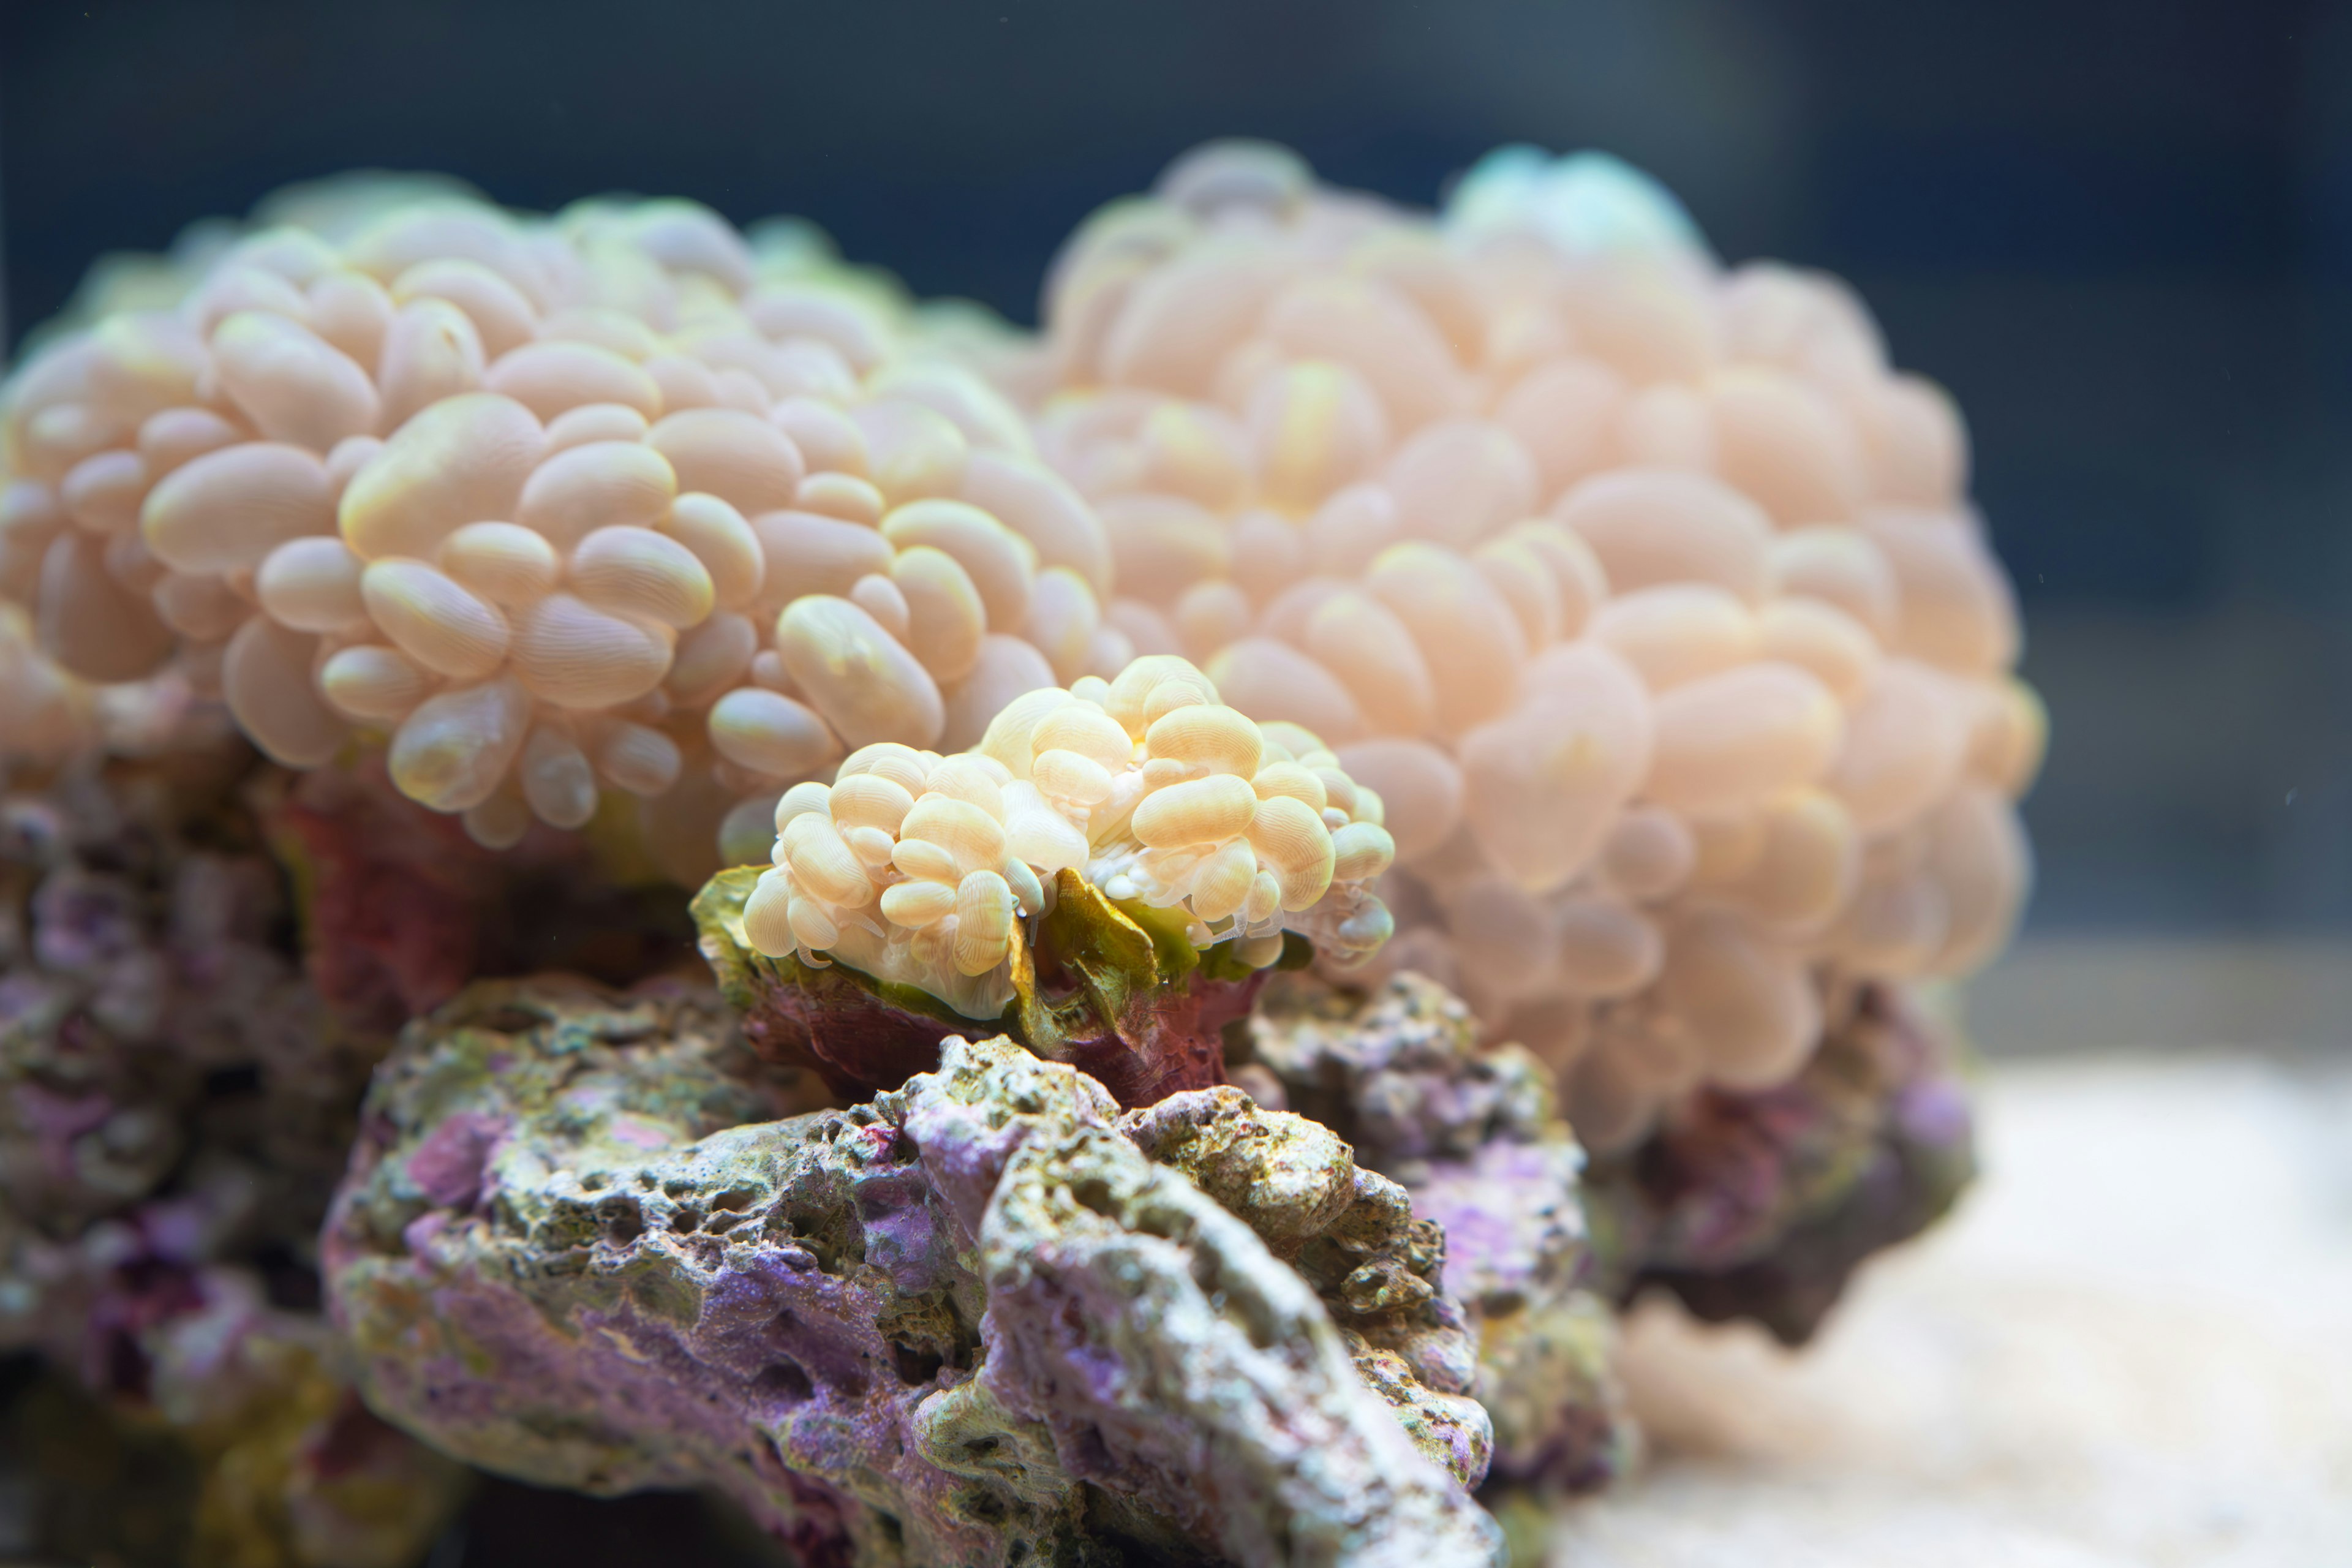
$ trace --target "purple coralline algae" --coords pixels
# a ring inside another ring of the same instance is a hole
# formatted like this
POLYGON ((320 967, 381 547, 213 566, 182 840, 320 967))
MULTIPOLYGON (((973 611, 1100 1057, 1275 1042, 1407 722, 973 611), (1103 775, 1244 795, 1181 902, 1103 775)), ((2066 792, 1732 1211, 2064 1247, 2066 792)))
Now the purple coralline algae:
POLYGON ((196 1459, 202 1475, 182 1527, 190 1562, 392 1568, 415 1557, 457 1500, 462 1471, 374 1418, 352 1390, 337 1339, 313 1310, 315 1236, 352 1135, 359 1094, 384 1039, 346 1027, 309 985, 285 940, 289 900, 243 798, 257 773, 243 742, 216 736, 148 760, 85 761, 49 783, 0 796, 0 1349, 41 1351, 117 1416, 170 1430, 196 1459))
POLYGON ((1250 1026, 1248 1058, 1235 1072, 1265 1098, 1304 1112, 1349 1140, 1359 1160, 1403 1184, 1418 1214, 1444 1235, 1444 1285, 1473 1318, 1479 1347, 1478 1394, 1495 1425, 1495 1478, 1587 1489, 1607 1483, 1631 1463, 1634 1435, 1609 1363, 1615 1331, 1607 1307, 1587 1286, 1594 1267, 1578 1183, 1584 1156, 1554 1109, 1549 1071, 1518 1047, 1480 1047, 1477 1022, 1464 1003, 1421 975, 1403 972, 1368 994, 1332 990, 1302 977, 1270 992, 1250 1026))
POLYGON ((1920 1233, 1948 1211, 1975 1173, 1971 1118, 1952 1038, 1900 989, 1859 984, 1835 997, 1822 1045, 1795 1079, 1765 1092, 1702 1091, 1672 1109, 1652 1137, 1626 1153, 1598 1163, 1586 1177, 1587 1200, 1606 1239, 1608 1289, 1623 1300, 1653 1286, 1669 1290, 1697 1316, 1710 1321, 1751 1318, 1790 1346, 1811 1338, 1864 1259, 1920 1233))
POLYGON ((1227 1089, 1189 1092, 1128 1114, 1097 1081, 1003 1039, 945 1041, 939 1068, 856 1108, 785 1115, 814 1092, 813 1079, 761 1063, 710 1000, 682 989, 612 993, 542 983, 479 985, 411 1031, 380 1073, 326 1237, 329 1294, 377 1410, 452 1454, 537 1482, 608 1494, 649 1486, 718 1485, 815 1563, 991 1563, 1212 1560, 1253 1563, 1491 1563, 1502 1537, 1471 1497, 1489 1448, 1462 1312, 1443 1289, 1444 1238, 1327 1130, 1227 1089))

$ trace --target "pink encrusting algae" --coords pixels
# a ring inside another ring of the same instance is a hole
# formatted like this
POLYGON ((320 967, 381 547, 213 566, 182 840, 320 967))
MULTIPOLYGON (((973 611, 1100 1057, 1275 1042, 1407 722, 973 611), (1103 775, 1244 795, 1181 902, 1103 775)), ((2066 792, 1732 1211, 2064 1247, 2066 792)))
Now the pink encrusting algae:
POLYGON ((1966 497, 1966 433, 1941 389, 1895 370, 1861 301, 1834 279, 1775 265, 1718 266, 1667 195, 1612 159, 1499 153, 1473 172, 1435 217, 1319 184, 1292 154, 1256 143, 1219 143, 1178 162, 1150 196, 1111 205, 1081 226, 1048 278, 1042 342, 997 374, 1032 411, 1041 450, 1096 507, 1109 535, 1118 592, 1106 615, 1141 651, 1183 652, 1245 713, 1308 727, 1382 800, 1398 865, 1381 887, 1400 927, 1382 963, 1433 973, 1469 998, 1494 1037, 1522 1039, 1559 1068, 1579 1133, 1604 1149, 1636 1138, 1665 1099, 1701 1083, 1760 1089, 1797 1072, 1819 1040, 1827 977, 1897 981, 1967 971, 2007 940, 2029 872, 2012 803, 2039 766, 2044 723, 2037 700, 2012 674, 2020 637, 2010 590, 1966 497))

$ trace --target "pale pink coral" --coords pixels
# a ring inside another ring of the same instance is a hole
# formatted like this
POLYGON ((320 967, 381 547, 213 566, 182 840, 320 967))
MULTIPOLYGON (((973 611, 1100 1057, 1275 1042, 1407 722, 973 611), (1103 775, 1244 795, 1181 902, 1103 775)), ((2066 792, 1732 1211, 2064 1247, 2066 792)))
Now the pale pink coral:
POLYGON ((1579 1131, 1606 1147, 1640 1131, 1660 1098, 1702 1080, 1753 1089, 1788 1078, 1819 1038, 1821 974, 1899 979, 1969 969, 2003 942, 2024 889, 2026 853, 2011 804, 2038 766, 2042 721, 2012 673, 2019 636, 2008 586, 1965 498, 1966 436, 1941 390, 1889 368, 1874 324, 1842 284, 1771 264, 1719 268, 1663 195, 1619 165, 1498 154, 1436 219, 1324 186, 1279 149, 1229 142, 1180 160, 1150 198, 1117 204, 1088 220, 1054 267, 1041 347, 1003 379, 1034 405, 1041 449, 1100 510, 1118 569, 1109 619, 1146 651, 1183 651, 1246 713, 1307 725, 1383 797, 1400 865, 1386 885, 1402 930, 1388 958, 1457 984, 1497 1037, 1523 1038, 1561 1068, 1579 1131))
POLYGON ((279 204, 296 221, 258 230, 176 277, 178 303, 153 309, 173 273, 142 273, 142 309, 117 310, 37 352, 0 395, 0 593, 30 605, 46 654, 90 681, 130 681, 173 662, 221 694, 245 731, 278 763, 316 767, 361 737, 383 740, 400 788, 497 846, 515 840, 533 816, 562 828, 585 825, 606 790, 654 798, 712 828, 730 802, 773 795, 870 741, 967 746, 1019 690, 1119 668, 1130 650, 1099 621, 1110 557, 1093 513, 1034 457, 1018 415, 972 372, 921 345, 908 311, 874 281, 813 258, 804 241, 757 247, 691 203, 590 203, 537 220, 448 194, 361 184, 279 204))

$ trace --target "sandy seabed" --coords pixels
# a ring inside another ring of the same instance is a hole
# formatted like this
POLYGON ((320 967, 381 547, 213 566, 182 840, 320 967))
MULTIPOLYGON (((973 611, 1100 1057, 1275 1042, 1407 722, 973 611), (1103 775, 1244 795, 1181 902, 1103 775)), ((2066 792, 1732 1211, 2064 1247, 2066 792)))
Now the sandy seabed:
POLYGON ((2352 1063, 2217 1052, 2003 1064, 1982 1083, 1983 1179, 1948 1225, 1869 1268, 1812 1350, 1792 1356, 1748 1328, 1706 1329, 1653 1303, 1629 1325, 1629 1378, 1654 1452, 1648 1468, 1619 1494, 1562 1511, 1551 1561, 1564 1568, 1933 1568, 2016 1564, 2027 1568, 2326 1568, 2352 1563, 2352 1063))

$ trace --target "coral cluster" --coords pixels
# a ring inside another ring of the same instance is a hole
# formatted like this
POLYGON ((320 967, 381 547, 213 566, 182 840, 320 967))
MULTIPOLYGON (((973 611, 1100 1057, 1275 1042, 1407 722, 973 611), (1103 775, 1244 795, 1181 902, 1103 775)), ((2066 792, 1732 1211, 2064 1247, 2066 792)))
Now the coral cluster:
POLYGON ((1833 280, 1770 265, 1719 268, 1666 195, 1609 161, 1502 155, 1472 173, 1437 221, 1317 184, 1287 153, 1229 143, 1178 162, 1151 197, 1113 204, 1082 226, 1048 279, 1043 347, 1005 378, 1033 406, 1040 449, 1100 511, 1120 594, 1108 614, 1141 651, 1183 651, 1246 713, 1306 725, 1383 797, 1400 865, 1386 891, 1403 933, 1391 955, 1458 984, 1497 1038, 1520 1038, 1564 1069, 1573 1119, 1597 1146, 1628 1143, 1664 1100, 1700 1082, 1759 1089, 1793 1074, 1820 1036, 1819 970, 1893 980, 1969 969, 2003 941, 2022 891, 2025 852, 2010 805, 2039 760, 2040 710, 2010 673, 2019 639, 2008 588, 1965 501, 1965 437, 1948 400, 1927 382, 1893 372, 1868 314, 1833 280))
POLYGON ((68 671, 96 681, 132 680, 172 662, 222 694, 247 733, 276 761, 303 768, 331 760, 354 734, 383 736, 399 787, 495 845, 514 841, 530 820, 580 827, 605 788, 670 800, 709 827, 730 801, 808 776, 870 741, 965 746, 1012 694, 1125 662, 1125 640, 1098 624, 1109 559, 1094 517, 1031 454, 1027 431, 996 393, 943 356, 895 353, 893 310, 790 242, 761 249, 691 203, 585 204, 547 222, 395 185, 301 206, 179 276, 176 305, 113 311, 36 353, 0 395, 0 593, 33 606, 42 647, 68 671))
MULTIPOLYGON (((715 820, 732 862, 758 857, 775 797, 874 742, 957 752, 1023 692, 1118 672, 1134 653, 1185 653, 1243 714, 1302 725, 1383 803, 1399 867, 1386 885, 1405 934, 1390 956, 1457 984, 1490 1027, 1553 1062, 1587 1142, 1623 1147, 1681 1092, 1783 1082, 1813 1048, 1828 976, 1898 981, 1970 968, 2004 939, 2027 874, 2011 800, 2038 764, 2040 710, 2011 675, 2019 639, 2007 587, 1965 500, 1965 433, 1938 389, 1893 369, 1862 305, 1833 280, 1770 265, 1722 269, 1669 196, 1609 160, 1497 153, 1434 219, 1323 186, 1278 149, 1221 143, 1086 224, 1054 267, 1037 340, 912 312, 785 229, 751 242, 688 203, 588 203, 545 221, 394 185, 290 203, 277 222, 177 274, 175 307, 115 310, 36 355, 5 391, 0 590, 35 606, 43 647, 78 673, 120 679, 177 654, 275 758, 314 766, 356 733, 385 736, 394 782, 492 844, 590 821, 607 788, 647 797, 657 862, 684 882, 708 875, 715 820)), ((980 884, 967 921, 933 891, 898 897, 938 932, 1007 930, 1018 890, 980 884)), ((849 927, 897 949, 889 919, 849 927)), ((804 898, 813 935, 842 921, 804 898)), ((920 965, 957 988, 952 954, 920 965)))
POLYGON ((1635 1447, 1611 1374, 1612 1307, 1649 1287, 1803 1340, 1861 1258, 1932 1221, 1969 1173, 1966 1106, 1908 988, 1974 966, 2006 939, 2028 872, 2013 808, 2042 745, 2007 587, 1966 499, 1966 436, 1941 392, 1893 368, 1863 306, 1830 279, 1716 262, 1669 196, 1609 160, 1497 153, 1433 216, 1322 186, 1288 153, 1210 146, 1086 223, 1053 268, 1038 334, 911 305, 789 225, 740 234, 691 203, 604 200, 532 218, 430 183, 380 179, 290 193, 251 228, 110 274, 0 394, 0 1345, 39 1349, 118 1406, 162 1414, 205 1465, 194 1530, 209 1561, 373 1565, 411 1556, 456 1496, 459 1460, 582 1491, 715 1485, 817 1563, 1491 1563, 1502 1542, 1471 1494, 1603 1484, 1635 1447))
POLYGON ((1465 1489, 1485 1470, 1487 1423, 1465 1390, 1472 1364, 1458 1315, 1433 1280, 1443 1246, 1389 1182, 1355 1168, 1345 1145, 1304 1118, 1259 1111, 1234 1089, 1181 1096, 1125 1118, 1097 1084, 1004 1042, 950 1042, 939 1069, 857 1108, 767 1121, 790 1102, 705 1002, 674 992, 625 996, 541 986, 481 986, 412 1032, 378 1081, 359 1156, 329 1228, 330 1290, 378 1406, 451 1451, 542 1482, 599 1491, 702 1482, 725 1487, 813 1561, 959 1564, 1213 1558, 1244 1563, 1491 1563, 1498 1539, 1465 1489))

